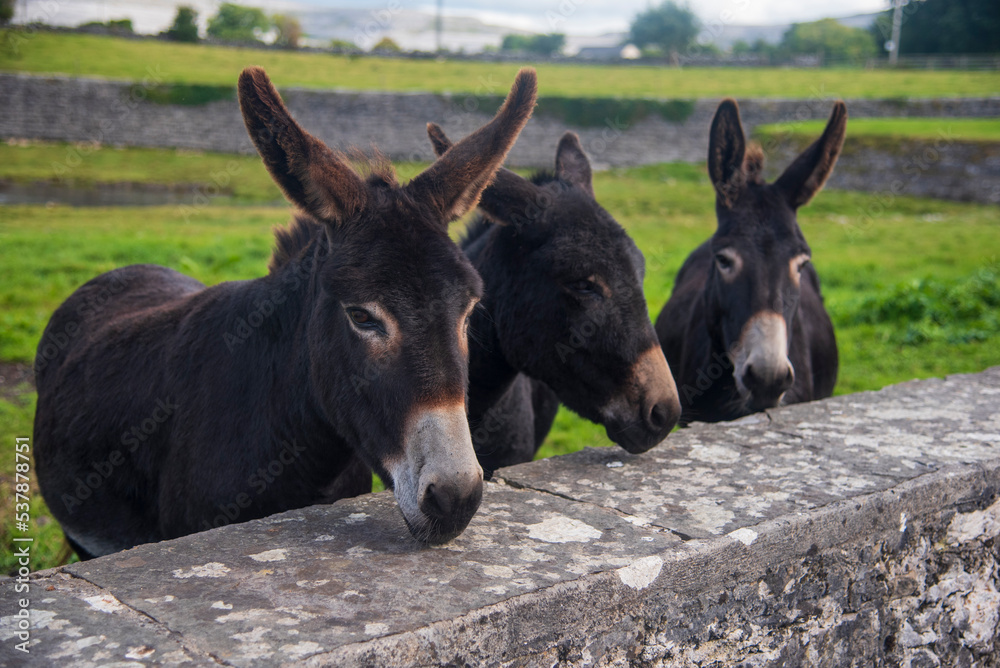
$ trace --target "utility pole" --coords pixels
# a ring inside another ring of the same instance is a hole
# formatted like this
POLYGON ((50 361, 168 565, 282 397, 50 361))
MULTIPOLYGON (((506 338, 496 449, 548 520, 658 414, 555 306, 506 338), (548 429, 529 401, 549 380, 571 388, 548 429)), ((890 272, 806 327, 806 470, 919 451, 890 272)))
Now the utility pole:
POLYGON ((443 48, 442 41, 443 19, 443 0, 437 0, 437 10, 435 26, 436 34, 436 51, 440 53, 443 48))
POLYGON ((896 66, 898 62, 902 16, 902 12, 903 0, 893 0, 894 7, 892 21, 892 33, 890 45, 889 62, 891 66, 896 66))

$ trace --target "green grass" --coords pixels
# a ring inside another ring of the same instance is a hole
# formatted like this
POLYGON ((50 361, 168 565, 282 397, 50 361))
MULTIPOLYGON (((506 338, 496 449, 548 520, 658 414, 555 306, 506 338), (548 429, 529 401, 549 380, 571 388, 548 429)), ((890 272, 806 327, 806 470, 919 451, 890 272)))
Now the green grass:
POLYGON ((0 223, 0 260, 7 274, 0 289, 0 360, 30 362, 45 323, 52 312, 72 291, 97 274, 128 264, 151 263, 173 267, 209 284, 264 275, 271 246, 271 228, 289 219, 287 209, 209 207, 199 211, 190 223, 183 208, 85 208, 25 206, 6 208, 4 222, 0 223))
MULTIPOLYGON (((1000 141, 1000 119, 996 118, 863 118, 848 120, 848 136, 852 138, 863 137, 888 137, 899 138, 1000 141)), ((755 134, 764 135, 793 134, 814 137, 821 135, 827 121, 804 121, 800 122, 760 125, 755 128, 755 134)))
POLYGON ((987 266, 972 276, 958 281, 942 281, 935 278, 928 278, 901 283, 890 290, 859 297, 850 312, 842 314, 841 321, 844 325, 861 324, 886 324, 892 326, 889 335, 889 342, 911 345, 939 342, 955 344, 990 340, 1000 328, 1000 284, 998 280, 999 267, 987 266))
MULTIPOLYGON (((836 323, 841 362, 837 394, 872 389, 909 379, 978 371, 1000 362, 996 281, 1000 271, 1000 223, 996 207, 912 198, 896 198, 882 216, 866 217, 878 195, 827 190, 801 211, 798 218, 813 250, 828 308, 836 323)), ((270 188, 258 162, 248 159, 233 177, 231 187, 244 206, 210 206, 188 211, 181 207, 124 208, 6 207, 0 225, 0 361, 29 363, 50 313, 79 285, 101 272, 131 263, 150 262, 172 267, 210 284, 263 275, 271 247, 271 228, 288 220, 289 208, 256 206, 258 190, 270 188)), ((714 226, 713 192, 703 165, 674 164, 615 170, 595 174, 596 197, 629 231, 647 258, 646 294, 653 319, 669 296, 674 276, 687 254, 712 233, 714 226)), ((72 176, 85 182, 131 181, 210 182, 212 172, 232 157, 162 151, 101 149, 85 157, 72 176)), ((66 145, 0 146, 0 178, 47 179, 48 163, 68 150, 66 145)), ((611 445, 601 428, 562 410, 539 456, 567 453, 585 446, 611 445)), ((0 422, 6 442, 31 433, 35 396, 28 387, 0 399, 0 422)), ((37 525, 36 569, 55 564, 61 547, 61 533, 36 495, 33 502, 37 525)), ((8 500, 14 459, 11 447, 0 448, 0 540, 7 540, 11 514, 8 500)), ((0 559, 0 573, 10 570, 10 554, 0 559)), ((404 174, 411 175, 421 166, 407 165, 404 174)))
MULTIPOLYGON (((465 93, 480 95, 504 95, 521 64, 356 57, 144 41, 86 35, 10 31, 0 34, 0 71, 58 74, 165 83, 234 86, 239 72, 247 65, 263 65, 279 87, 339 88, 354 90, 415 91, 465 93)), ((537 63, 541 93, 545 96, 691 99, 729 96, 738 97, 816 98, 963 97, 996 95, 1000 90, 1000 81, 994 72, 770 68, 683 68, 555 64, 537 63)))
POLYGON ((15 463, 14 438, 19 437, 31 437, 35 408, 36 394, 25 384, 15 396, 8 398, 0 397, 0 425, 4 426, 0 436, 5 440, 0 455, 0 512, 4 513, 0 521, 0 541, 9 548, 0 553, 0 575, 13 574, 18 568, 13 553, 12 536, 27 536, 35 539, 30 545, 30 569, 34 571, 54 566, 67 556, 63 534, 58 524, 52 517, 38 491, 37 482, 29 470, 30 508, 30 528, 28 532, 14 532, 14 481, 13 476, 15 463))
MULTIPOLYGON (((228 195, 239 204, 283 202, 283 196, 264 168, 258 155, 237 155, 174 149, 120 148, 91 144, 27 142, 21 140, 0 145, 0 179, 19 183, 50 182, 76 187, 89 187, 97 184, 146 183, 174 186, 200 186, 196 192, 228 195)), ((400 163, 395 166, 400 179, 409 179, 426 165, 400 163)))

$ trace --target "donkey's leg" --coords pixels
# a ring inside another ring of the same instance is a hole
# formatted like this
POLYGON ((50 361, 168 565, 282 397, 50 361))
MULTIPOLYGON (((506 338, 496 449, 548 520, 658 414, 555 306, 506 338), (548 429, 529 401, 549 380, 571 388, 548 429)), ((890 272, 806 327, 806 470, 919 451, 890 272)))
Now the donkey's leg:
POLYGON ((558 410, 560 402, 556 394, 548 385, 536 379, 532 379, 532 401, 534 417, 535 449, 536 454, 550 431, 558 410))
POLYGON ((77 543, 74 539, 67 535, 66 538, 68 543, 75 553, 77 554, 81 562, 95 558, 96 555, 91 554, 77 543))
POLYGON ((124 499, 92 498, 93 504, 88 503, 89 508, 79 509, 72 518, 67 518, 63 512, 58 518, 70 545, 82 560, 89 559, 117 552, 143 544, 161 541, 164 537, 150 529, 150 521, 146 514, 138 512, 124 499))
POLYGON ((354 456, 341 472, 326 486, 320 490, 320 494, 314 503, 332 503, 340 499, 355 497, 372 492, 372 472, 359 456, 354 456))
POLYGON ((488 479, 497 468, 532 461, 535 450, 535 436, 531 381, 525 375, 519 375, 504 396, 482 416, 470 418, 470 430, 477 457, 488 479))

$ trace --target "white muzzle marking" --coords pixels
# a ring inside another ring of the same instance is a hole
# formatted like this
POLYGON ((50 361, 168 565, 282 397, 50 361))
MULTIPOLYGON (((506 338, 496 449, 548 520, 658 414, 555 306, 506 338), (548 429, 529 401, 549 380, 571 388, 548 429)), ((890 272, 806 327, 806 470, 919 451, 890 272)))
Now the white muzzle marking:
POLYGON ((783 378, 793 369, 788 356, 788 337, 786 324, 782 315, 772 311, 762 311, 751 317, 744 327, 738 342, 731 352, 734 368, 734 378, 740 395, 746 398, 752 395, 751 389, 746 386, 745 381, 747 370, 752 367, 754 376, 765 383, 774 382, 783 378))
POLYGON ((418 537, 427 529, 429 522, 420 507, 425 490, 432 484, 453 483, 464 490, 482 484, 483 471, 477 460, 471 438, 464 402, 453 405, 417 408, 411 419, 408 432, 404 439, 404 456, 388 464, 387 468, 393 480, 395 498, 413 534, 418 537))

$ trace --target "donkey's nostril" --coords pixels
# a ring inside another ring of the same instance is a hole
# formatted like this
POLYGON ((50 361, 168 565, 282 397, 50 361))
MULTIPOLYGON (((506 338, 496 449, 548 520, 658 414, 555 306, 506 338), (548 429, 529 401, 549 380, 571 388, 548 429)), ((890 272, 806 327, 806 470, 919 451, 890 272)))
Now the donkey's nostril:
POLYGON ((480 505, 483 489, 482 479, 477 470, 476 476, 468 476, 455 480, 437 478, 425 486, 420 497, 419 507, 425 524, 425 532, 417 538, 429 544, 441 544, 452 539, 464 530, 480 505))
POLYGON ((783 384, 784 389, 788 389, 793 385, 794 381, 794 370, 790 364, 787 369, 783 384))
POLYGON ((454 503, 453 494, 448 485, 440 485, 432 483, 426 486, 420 506, 421 510, 426 516, 438 519, 442 519, 449 516, 454 503))
POLYGON ((763 400, 770 398, 776 398, 789 389, 794 382, 794 368, 787 362, 782 366, 772 368, 766 365, 756 367, 748 363, 744 368, 742 376, 743 385, 756 397, 763 400))
POLYGON ((647 417, 647 424, 650 429, 654 431, 661 431, 667 424, 670 418, 670 412, 665 402, 659 402, 653 405, 647 417))

